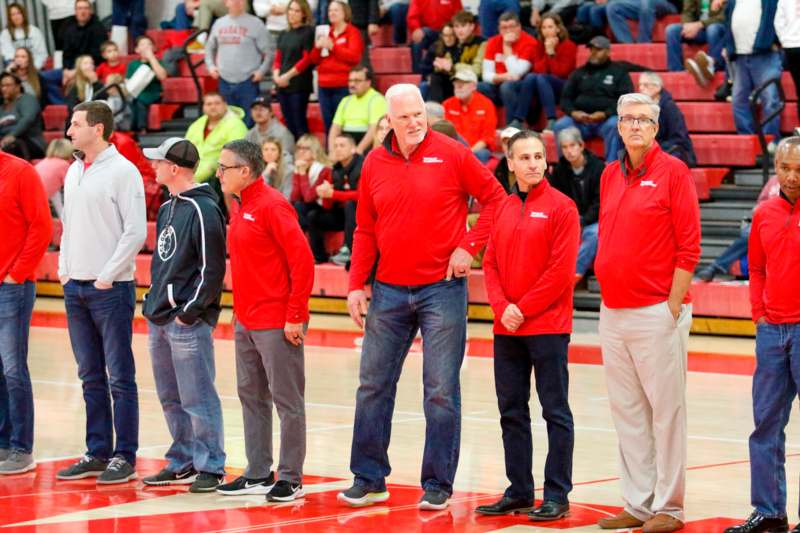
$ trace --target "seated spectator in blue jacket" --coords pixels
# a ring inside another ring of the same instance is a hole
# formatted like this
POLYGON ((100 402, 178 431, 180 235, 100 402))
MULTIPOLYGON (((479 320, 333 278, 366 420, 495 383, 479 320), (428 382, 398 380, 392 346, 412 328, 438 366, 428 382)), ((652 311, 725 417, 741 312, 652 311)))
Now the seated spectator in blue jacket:
POLYGON ((185 1, 177 4, 175 8, 175 14, 174 18, 168 21, 162 21, 160 25, 162 29, 187 30, 192 28, 194 20, 194 15, 200 4, 200 0, 185 0, 185 1))
MULTIPOLYGON (((725 6, 726 45, 727 57, 732 63, 732 99, 734 120, 737 134, 756 134, 755 119, 750 104, 750 96, 755 89, 769 80, 782 77, 782 55, 775 45, 777 37, 774 22, 778 3, 773 0, 760 0, 760 2, 748 2, 728 0, 725 6), (755 21, 759 22, 756 30, 755 26, 755 21)), ((762 116, 771 115, 779 109, 780 99, 775 85, 771 85, 762 92, 759 100, 762 116)), ((773 153, 780 138, 780 118, 779 114, 764 125, 762 133, 774 137, 768 146, 768 152, 773 153)))
POLYGON ((678 107, 669 91, 663 88, 663 81, 655 72, 644 72, 639 76, 638 87, 638 92, 647 95, 660 104, 659 127, 656 139, 662 150, 681 160, 690 167, 696 166, 696 157, 683 114, 678 107))

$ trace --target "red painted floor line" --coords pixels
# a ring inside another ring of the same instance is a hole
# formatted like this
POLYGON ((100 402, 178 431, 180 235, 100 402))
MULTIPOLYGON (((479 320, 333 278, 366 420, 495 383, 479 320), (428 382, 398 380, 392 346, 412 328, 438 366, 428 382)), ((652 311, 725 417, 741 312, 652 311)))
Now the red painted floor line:
MULTIPOLYGON (((688 352, 688 370, 693 372, 751 376, 755 368, 755 358, 734 354, 699 352, 688 352)), ((356 340, 364 335, 360 332, 352 331, 314 328, 309 330, 306 337, 306 344, 310 346, 344 348, 357 348, 356 340)), ((570 344, 569 351, 569 362, 573 364, 602 365, 602 354, 599 346, 570 344)), ((66 313, 54 311, 33 311, 32 326, 43 327, 67 328, 66 313)), ((493 340, 484 338, 469 338, 467 342, 467 355, 474 357, 493 357, 493 340)), ((218 323, 213 336, 218 339, 233 340, 233 326, 228 323, 218 323)), ((135 317, 133 325, 134 333, 147 334, 147 321, 142 317, 135 317)), ((419 350, 420 346, 417 340, 411 350, 419 350)))

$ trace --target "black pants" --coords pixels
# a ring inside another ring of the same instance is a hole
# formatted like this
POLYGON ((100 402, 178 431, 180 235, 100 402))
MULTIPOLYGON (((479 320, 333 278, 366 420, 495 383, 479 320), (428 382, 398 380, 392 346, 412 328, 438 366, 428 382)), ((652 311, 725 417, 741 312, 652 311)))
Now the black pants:
POLYGON ((50 25, 54 40, 54 44, 55 50, 63 50, 63 38, 61 34, 62 27, 70 20, 70 17, 66 17, 59 19, 50 19, 50 25))
POLYGON ((355 208, 356 202, 347 202, 344 207, 338 206, 329 209, 325 209, 315 202, 309 203, 295 202, 294 206, 297 211, 301 228, 307 231, 312 252, 316 263, 328 262, 329 257, 325 245, 325 233, 329 231, 345 231, 345 243, 352 251, 352 238, 355 227, 355 208))
MULTIPOLYGON (((800 93, 800 48, 784 48, 786 67, 792 77, 797 92, 800 93)), ((798 114, 800 117, 800 98, 798 98, 797 107, 798 105, 798 114)))
POLYGON ((430 74, 429 85, 428 100, 441 103, 448 98, 453 96, 453 83, 449 75, 441 72, 434 72, 430 74))
POLYGON ((41 146, 34 142, 26 138, 16 138, 16 140, 3 148, 3 151, 29 161, 33 159, 38 159, 43 158, 45 154, 41 146))
POLYGON ((506 475, 511 483, 504 494, 511 498, 533 502, 534 496, 532 431, 529 406, 531 383, 531 369, 534 373, 536 389, 547 429, 548 441, 548 451, 545 464, 544 499, 566 504, 572 486, 572 470, 574 439, 573 417, 568 402, 568 373, 567 358, 569 335, 561 334, 523 336, 494 335, 494 364, 495 386, 498 399, 505 456, 506 475))

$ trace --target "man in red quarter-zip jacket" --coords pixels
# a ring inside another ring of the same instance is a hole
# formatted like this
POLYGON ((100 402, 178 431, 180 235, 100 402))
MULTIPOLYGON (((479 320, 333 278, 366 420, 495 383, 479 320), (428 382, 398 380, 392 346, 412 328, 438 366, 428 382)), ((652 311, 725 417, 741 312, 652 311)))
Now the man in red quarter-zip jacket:
MULTIPOLYGON (((724 533, 755 533, 765 531, 787 531, 785 459, 785 429, 800 383, 798 372, 800 361, 800 201, 800 137, 790 137, 781 141, 776 150, 775 168, 781 194, 760 204, 755 210, 749 241, 750 295, 753 320, 756 324, 756 367, 752 385, 754 428, 749 441, 751 477, 751 502, 755 510, 745 523, 726 529, 724 533)), ((795 527, 792 532, 800 531, 800 527, 795 527)))
POLYGON ((390 130, 382 146, 370 151, 362 168, 349 282, 348 309, 356 324, 363 328, 363 314, 367 314, 360 366, 360 384, 357 394, 351 458, 354 486, 338 495, 338 500, 355 507, 387 500, 385 479, 391 470, 387 454, 396 388, 404 359, 418 330, 422 331, 424 400, 427 427, 421 477, 424 494, 418 506, 424 510, 441 510, 447 507, 458 462, 460 439, 460 393, 459 372, 465 349, 467 302, 467 277, 473 257, 488 241, 492 212, 505 195, 501 186, 465 145, 428 129, 424 103, 416 85, 397 84, 386 92, 390 130), (474 197, 485 207, 471 232, 466 231, 468 195, 474 197), (364 287, 377 258, 378 264, 368 312, 364 287))
POLYGON ((246 140, 235 140, 222 147, 217 172, 223 192, 241 198, 241 209, 231 220, 229 240, 234 302, 237 390, 243 409, 245 448, 248 464, 242 476, 216 490, 224 495, 266 494, 267 501, 287 502, 304 497, 302 482, 303 466, 306 450, 306 423, 304 405, 304 354, 303 341, 309 318, 308 301, 313 285, 314 263, 308 242, 299 226, 296 213, 280 192, 268 186, 261 177, 264 166, 259 146, 246 140), (276 481, 272 471, 272 409, 273 401, 281 421, 280 435, 281 441, 276 481))
POLYGON ((568 378, 567 353, 572 324, 572 288, 580 237, 580 219, 574 201, 549 185, 544 175, 547 166, 543 141, 532 131, 521 131, 511 138, 507 149, 509 169, 518 180, 512 192, 496 210, 489 242, 483 264, 488 295, 495 317, 494 334, 494 376, 504 445, 506 474, 511 484, 497 502, 477 507, 477 513, 492 515, 508 514, 530 509, 534 500, 534 482, 532 474, 532 440, 529 410, 531 371, 535 372, 536 388, 546 422, 549 444, 545 470, 543 503, 528 515, 533 521, 558 520, 569 512, 568 495, 572 488, 572 461, 574 442, 573 418, 568 402, 568 378))
POLYGON ((618 99, 618 129, 625 147, 618 160, 608 165, 601 177, 598 253, 594 267, 601 287, 602 301, 599 328, 611 412, 618 435, 621 459, 621 483, 624 508, 619 515, 599 520, 603 529, 642 528, 645 533, 677 531, 683 527, 686 459, 686 366, 688 337, 691 324, 691 302, 688 291, 700 253, 700 233, 699 206, 692 176, 684 163, 662 151, 655 139, 658 129, 659 106, 650 97, 640 94, 625 94, 618 99))

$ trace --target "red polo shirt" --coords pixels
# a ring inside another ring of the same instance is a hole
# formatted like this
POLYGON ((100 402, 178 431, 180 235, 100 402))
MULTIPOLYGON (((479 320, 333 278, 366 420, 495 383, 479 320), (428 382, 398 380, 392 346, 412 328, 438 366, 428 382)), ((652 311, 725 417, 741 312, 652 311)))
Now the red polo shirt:
POLYGON ((456 131, 464 137, 470 147, 482 140, 486 143, 488 149, 493 150, 494 148, 497 125, 497 117, 495 107, 491 100, 476 90, 466 105, 462 104, 461 100, 454 96, 447 99, 443 102, 445 113, 445 118, 454 124, 456 131))
MULTIPOLYGON (((683 162, 664 152, 655 142, 646 154, 643 164, 636 169, 623 168, 618 160, 606 166, 601 178, 598 251, 594 268, 600 284, 603 303, 610 308, 633 308, 647 306, 666 301, 670 293, 675 268, 693 272, 700 256, 700 214, 695 185, 689 169, 683 162)), ((688 291, 684 303, 691 301, 688 291)))

